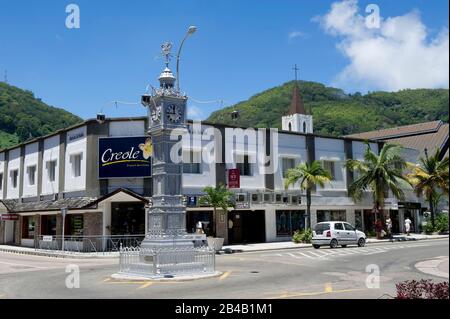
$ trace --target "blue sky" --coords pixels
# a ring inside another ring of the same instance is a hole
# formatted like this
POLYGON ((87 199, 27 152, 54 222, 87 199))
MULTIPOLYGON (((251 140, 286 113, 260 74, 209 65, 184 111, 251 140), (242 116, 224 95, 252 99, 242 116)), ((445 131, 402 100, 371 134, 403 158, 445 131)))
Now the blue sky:
MULTIPOLYGON (((92 118, 101 110, 108 116, 138 116, 146 113, 143 107, 138 105, 120 105, 116 108, 110 101, 138 102, 148 83, 155 86, 163 64, 160 54, 160 43, 171 40, 176 48, 189 25, 197 25, 198 31, 185 43, 180 68, 182 89, 190 96, 191 118, 205 118, 214 110, 220 108, 220 103, 201 103, 193 101, 224 100, 224 106, 244 100, 261 91, 294 79, 292 68, 296 62, 300 68, 299 79, 335 85, 349 91, 386 89, 377 79, 376 74, 368 78, 360 75, 366 67, 359 65, 362 52, 354 54, 354 48, 360 48, 360 41, 329 19, 327 28, 316 17, 323 17, 330 12, 334 1, 290 0, 242 0, 212 1, 200 0, 180 1, 56 0, 37 1, 19 0, 0 0, 0 73, 3 80, 3 70, 8 69, 8 83, 31 91, 48 104, 64 108, 84 118, 92 118), (65 9, 69 3, 76 3, 81 9, 81 29, 67 29, 64 24, 67 16, 65 9)), ((377 3, 383 18, 400 17, 414 11, 418 16, 412 23, 423 23, 427 33, 424 46, 429 45, 446 29, 448 34, 448 0, 386 0, 356 1, 361 15, 365 15, 364 8, 371 3, 377 3)), ((394 82, 386 88, 402 88, 410 86, 448 87, 448 67, 442 81, 431 81, 437 77, 431 72, 429 82, 394 82)), ((448 42, 429 55, 442 56, 441 52, 448 49, 448 42)), ((379 71, 388 72, 394 68, 387 63, 380 63, 379 71)), ((411 56, 413 65, 422 63, 411 56)), ((436 70, 442 69, 441 65, 436 64, 436 70)), ((448 63, 448 58, 441 63, 448 63)))

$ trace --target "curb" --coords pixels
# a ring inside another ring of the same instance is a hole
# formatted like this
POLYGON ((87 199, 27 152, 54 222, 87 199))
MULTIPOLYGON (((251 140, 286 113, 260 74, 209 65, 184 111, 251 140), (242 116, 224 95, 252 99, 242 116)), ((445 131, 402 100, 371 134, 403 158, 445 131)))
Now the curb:
MULTIPOLYGON (((221 250, 215 254, 222 255, 226 255, 238 253, 249 253, 260 252, 278 250, 290 250, 294 249, 311 248, 312 246, 313 245, 308 244, 304 246, 293 247, 273 248, 269 248, 253 250, 244 251, 240 250, 233 250, 230 252, 225 250, 221 250)), ((449 236, 444 236, 446 237, 432 238, 413 238, 402 240, 398 239, 393 241, 396 242, 420 241, 425 240, 439 240, 449 238, 449 236)), ((390 243, 389 239, 383 239, 381 240, 366 242, 366 247, 369 245, 377 244, 390 243)), ((230 250, 232 249, 228 249, 226 250, 230 250)))
MULTIPOLYGON (((119 257, 118 253, 114 255, 84 255, 79 253, 77 254, 64 254, 45 251, 33 251, 29 250, 23 251, 14 249, 0 248, 0 252, 27 255, 41 256, 45 257, 81 259, 93 259, 98 258, 102 259, 107 258, 117 258, 119 257)), ((251 253, 268 251, 281 250, 287 250, 307 248, 313 247, 309 244, 299 244, 300 246, 294 247, 268 248, 252 250, 242 251, 244 250, 234 250, 230 248, 216 252, 216 255, 227 255, 239 253, 251 253)), ((437 238, 398 238, 394 239, 394 242, 422 241, 423 240, 437 240, 449 238, 449 236, 447 235, 437 238)), ((371 241, 366 242, 366 246, 369 245, 389 243, 391 241, 388 239, 381 239, 383 240, 371 241)))

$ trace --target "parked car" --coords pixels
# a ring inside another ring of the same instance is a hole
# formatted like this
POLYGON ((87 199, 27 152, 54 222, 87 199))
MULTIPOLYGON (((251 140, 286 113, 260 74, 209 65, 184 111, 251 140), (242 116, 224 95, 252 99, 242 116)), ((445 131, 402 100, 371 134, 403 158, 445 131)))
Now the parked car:
POLYGON ((318 249, 322 246, 330 246, 331 248, 335 248, 340 245, 340 246, 345 247, 351 244, 357 245, 361 247, 365 246, 366 242, 366 237, 365 233, 358 230, 348 223, 339 221, 334 221, 330 222, 321 222, 315 225, 313 232, 312 244, 314 248, 318 249))

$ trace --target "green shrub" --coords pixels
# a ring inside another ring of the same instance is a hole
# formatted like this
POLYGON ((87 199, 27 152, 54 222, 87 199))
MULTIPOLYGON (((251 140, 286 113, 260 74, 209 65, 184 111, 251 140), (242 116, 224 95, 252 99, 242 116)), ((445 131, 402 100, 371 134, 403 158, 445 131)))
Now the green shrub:
POLYGON ((435 228, 433 227, 430 219, 428 219, 426 223, 423 228, 423 229, 426 234, 432 234, 435 230, 435 228))
POLYGON ((295 231, 292 238, 292 241, 296 243, 311 243, 312 238, 313 234, 311 229, 308 229, 304 231, 295 231))
POLYGON ((448 214, 439 214, 436 219, 435 222, 435 230, 439 232, 439 233, 443 233, 449 230, 449 218, 448 214))

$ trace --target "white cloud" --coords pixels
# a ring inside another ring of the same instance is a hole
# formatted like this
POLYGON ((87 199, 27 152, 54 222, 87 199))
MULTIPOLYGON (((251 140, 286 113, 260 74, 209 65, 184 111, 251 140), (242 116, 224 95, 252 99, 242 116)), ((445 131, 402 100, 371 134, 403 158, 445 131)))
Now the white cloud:
POLYGON ((202 110, 199 108, 191 105, 187 107, 187 114, 189 119, 194 120, 202 120, 204 115, 202 110))
POLYGON ((288 37, 289 41, 291 41, 297 38, 305 38, 306 36, 306 34, 300 31, 293 31, 288 33, 288 37))
POLYGON ((336 77, 334 85, 351 90, 371 90, 375 89, 393 91, 408 88, 449 88, 449 31, 447 26, 436 36, 431 38, 426 27, 421 20, 419 11, 413 11, 401 16, 389 17, 381 20, 379 29, 370 29, 366 27, 365 16, 359 15, 358 0, 345 0, 333 3, 330 10, 326 15, 316 18, 327 33, 338 38, 337 47, 350 62, 336 77))

